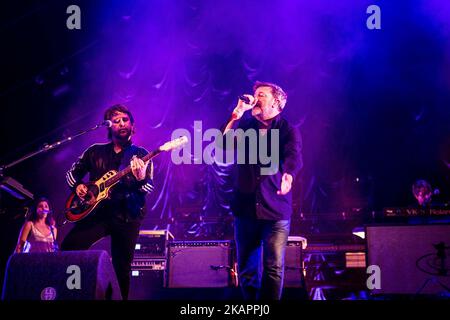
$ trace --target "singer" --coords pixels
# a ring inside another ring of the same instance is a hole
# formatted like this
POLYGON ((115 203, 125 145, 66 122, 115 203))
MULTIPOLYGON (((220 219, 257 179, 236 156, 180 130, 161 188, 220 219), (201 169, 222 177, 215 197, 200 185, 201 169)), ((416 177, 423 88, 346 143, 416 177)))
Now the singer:
POLYGON ((76 161, 66 175, 67 182, 72 191, 75 191, 80 198, 88 197, 87 188, 82 179, 88 173, 90 182, 97 180, 110 170, 119 170, 131 165, 132 174, 126 175, 116 187, 111 190, 110 199, 101 202, 93 213, 86 218, 76 223, 74 227, 65 238, 61 246, 61 250, 87 250, 93 243, 106 236, 111 235, 111 247, 112 261, 120 286, 123 299, 127 301, 130 281, 131 263, 141 223, 145 213, 145 196, 153 190, 153 165, 151 161, 144 163, 140 158, 149 153, 144 148, 133 145, 131 139, 135 131, 133 115, 125 105, 114 105, 105 111, 104 119, 111 121, 112 125, 108 129, 109 143, 92 145, 76 161))
MULTIPOLYGON (((225 136, 233 131, 235 126, 243 130, 255 130, 259 131, 258 140, 264 135, 269 139, 273 139, 272 130, 278 130, 279 136, 278 160, 280 158, 280 168, 273 175, 261 175, 261 168, 267 166, 258 160, 256 164, 252 163, 237 164, 237 175, 234 198, 231 204, 232 211, 235 218, 235 239, 237 248, 239 280, 245 300, 253 300, 257 299, 272 300, 280 300, 282 293, 283 283, 285 250, 290 228, 290 222, 292 211, 292 185, 302 165, 301 138, 299 131, 288 123, 280 114, 284 109, 288 97, 281 87, 272 83, 256 82, 254 86, 254 96, 249 95, 241 96, 229 120, 222 128, 225 136), (243 114, 250 109, 252 117, 244 119, 243 114), (260 266, 263 266, 263 273, 260 272, 260 266)), ((258 142, 253 148, 259 148, 258 142)), ((246 146, 245 150, 253 149, 246 146)), ((248 139, 246 143, 252 143, 248 139)))
POLYGON ((55 221, 52 216, 51 204, 47 198, 42 197, 42 198, 37 199, 27 215, 27 220, 22 227, 20 232, 18 241, 15 252, 17 253, 34 252, 54 252, 56 247, 57 228, 55 226, 55 221))

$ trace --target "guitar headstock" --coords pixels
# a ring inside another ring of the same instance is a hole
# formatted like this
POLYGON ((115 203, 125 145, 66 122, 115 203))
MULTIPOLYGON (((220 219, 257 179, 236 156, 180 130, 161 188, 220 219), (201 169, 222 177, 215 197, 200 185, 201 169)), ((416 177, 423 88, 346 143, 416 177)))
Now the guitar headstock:
POLYGON ((169 151, 173 149, 177 148, 187 143, 188 142, 188 138, 185 136, 183 136, 181 137, 165 143, 161 146, 158 148, 162 151, 169 151))

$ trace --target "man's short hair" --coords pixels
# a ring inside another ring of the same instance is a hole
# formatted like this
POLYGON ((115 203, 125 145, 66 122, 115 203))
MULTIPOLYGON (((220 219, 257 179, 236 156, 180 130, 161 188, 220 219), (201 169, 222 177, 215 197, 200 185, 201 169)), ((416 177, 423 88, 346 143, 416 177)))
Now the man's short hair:
POLYGON ((253 87, 253 91, 255 91, 260 87, 269 87, 272 89, 272 93, 273 97, 279 101, 279 108, 281 112, 284 108, 286 104, 287 100, 287 95, 281 87, 273 83, 256 81, 253 87))
MULTIPOLYGON (((120 112, 128 115, 132 124, 134 124, 134 119, 132 114, 130 110, 125 105, 121 104, 117 104, 112 106, 105 110, 104 116, 104 120, 111 120, 114 115, 120 112)), ((111 128, 108 128, 108 139, 112 139, 112 133, 111 128)), ((133 132, 134 134, 134 129, 133 132)))

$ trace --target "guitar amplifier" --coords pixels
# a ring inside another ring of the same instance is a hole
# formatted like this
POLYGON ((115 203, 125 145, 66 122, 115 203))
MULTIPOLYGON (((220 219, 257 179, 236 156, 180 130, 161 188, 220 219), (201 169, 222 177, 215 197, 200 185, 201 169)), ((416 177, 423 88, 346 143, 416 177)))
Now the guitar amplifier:
POLYGON ((231 241, 174 241, 169 244, 168 257, 168 265, 166 271, 166 286, 170 288, 214 288, 235 286, 237 279, 236 263, 234 261, 234 249, 231 241))
POLYGON ((160 300, 163 296, 164 281, 166 265, 166 259, 156 259, 134 258, 131 267, 131 272, 130 285, 129 300, 160 300))
POLYGON ((134 257, 139 259, 140 258, 148 259, 153 258, 165 258, 167 254, 168 241, 174 238, 172 234, 167 230, 141 230, 136 244, 135 249, 134 257))
POLYGON ((131 265, 132 272, 136 271, 149 270, 165 270, 166 268, 166 259, 154 259, 138 258, 134 258, 131 265))

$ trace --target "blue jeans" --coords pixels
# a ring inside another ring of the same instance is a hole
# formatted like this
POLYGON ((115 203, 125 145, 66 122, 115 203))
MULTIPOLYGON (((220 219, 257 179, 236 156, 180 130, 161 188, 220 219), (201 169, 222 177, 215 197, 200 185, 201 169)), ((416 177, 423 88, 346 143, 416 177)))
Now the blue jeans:
POLYGON ((243 217, 235 217, 235 236, 237 252, 239 277, 240 284, 245 300, 252 300, 260 299, 267 300, 280 300, 283 286, 285 253, 286 246, 290 228, 290 220, 281 220, 277 221, 265 220, 260 220, 243 217))

